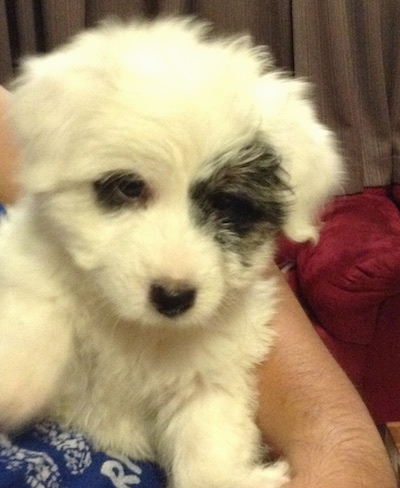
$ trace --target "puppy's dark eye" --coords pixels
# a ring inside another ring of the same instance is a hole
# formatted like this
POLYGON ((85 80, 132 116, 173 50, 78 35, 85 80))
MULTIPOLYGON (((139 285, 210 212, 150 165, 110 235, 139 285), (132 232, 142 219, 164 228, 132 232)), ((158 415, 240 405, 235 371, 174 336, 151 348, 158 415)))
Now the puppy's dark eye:
POLYGON ((120 194, 124 196, 128 199, 134 199, 138 198, 143 195, 145 187, 144 181, 133 179, 130 177, 123 177, 115 182, 116 188, 120 193, 120 194))
POLYGON ((210 202, 213 208, 224 221, 235 223, 246 223, 248 224, 257 222, 263 218, 263 213, 261 209, 257 208, 254 203, 245 197, 225 192, 217 192, 210 198, 210 202))
POLYGON ((102 178, 94 183, 94 188, 97 199, 102 204, 110 208, 117 208, 133 204, 144 203, 147 201, 149 193, 146 183, 138 176, 134 174, 118 173, 112 173, 106 175, 102 178))

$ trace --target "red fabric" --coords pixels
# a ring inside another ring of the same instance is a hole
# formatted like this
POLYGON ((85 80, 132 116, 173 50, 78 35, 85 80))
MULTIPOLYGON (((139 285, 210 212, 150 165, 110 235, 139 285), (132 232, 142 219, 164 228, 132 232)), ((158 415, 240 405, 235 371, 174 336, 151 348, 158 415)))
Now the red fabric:
POLYGON ((386 197, 372 194, 340 197, 326 214, 324 220, 324 225, 319 243, 315 246, 308 245, 299 252, 297 260, 297 268, 302 290, 319 322, 336 337, 341 340, 358 344, 369 344, 374 336, 374 332, 382 301, 395 292, 400 292, 400 223, 399 212, 395 205, 386 197))
POLYGON ((363 394, 366 402, 371 412, 377 423, 382 423, 400 420, 400 414, 400 296, 400 292, 387 298, 381 309, 379 324, 369 351, 364 380, 364 385, 363 394))
POLYGON ((383 422, 400 419, 400 211, 390 199, 386 189, 371 189, 362 194, 337 198, 324 214, 322 231, 318 245, 295 245, 282 241, 278 255, 278 263, 289 268, 290 282, 308 312, 320 336, 328 348, 360 391, 376 421, 383 422))
POLYGON ((395 203, 400 207, 400 184, 394 184, 392 188, 392 198, 395 203))

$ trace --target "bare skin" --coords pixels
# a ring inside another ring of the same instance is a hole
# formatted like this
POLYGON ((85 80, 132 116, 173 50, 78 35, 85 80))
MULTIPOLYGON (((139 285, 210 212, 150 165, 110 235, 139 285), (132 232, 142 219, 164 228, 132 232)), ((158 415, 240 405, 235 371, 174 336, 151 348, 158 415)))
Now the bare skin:
POLYGON ((289 459, 295 479, 287 484, 287 488, 395 488, 396 484, 386 451, 370 416, 354 387, 323 344, 280 272, 276 269, 275 274, 281 285, 280 295, 281 301, 274 323, 278 335, 275 347, 268 359, 259 369, 259 391, 260 395, 259 424, 267 442, 280 454, 289 459))
POLYGON ((16 175, 18 160, 18 153, 16 145, 14 141, 14 136, 7 120, 7 111, 10 95, 4 88, 0 86, 0 202, 5 204, 10 203, 16 199, 18 194, 18 186, 16 180, 16 175))
MULTIPOLYGON (((265 439, 274 450, 289 460, 293 473, 293 478, 285 488, 396 488, 396 483, 385 450, 373 423, 364 405, 348 379, 321 342, 294 295, 278 270, 275 273, 280 283, 280 300, 274 326, 278 334, 277 343, 267 361, 258 370, 259 380, 260 404, 258 420, 265 439)), ((19 193, 16 177, 18 162, 18 153, 11 130, 7 123, 6 115, 10 94, 0 87, 0 201, 7 204, 14 202, 19 193)))

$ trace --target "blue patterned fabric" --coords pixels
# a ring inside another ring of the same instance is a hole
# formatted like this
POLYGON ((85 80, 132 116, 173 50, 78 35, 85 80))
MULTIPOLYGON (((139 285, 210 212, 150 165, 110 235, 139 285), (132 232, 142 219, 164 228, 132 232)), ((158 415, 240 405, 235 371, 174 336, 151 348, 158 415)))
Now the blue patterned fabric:
POLYGON ((0 433, 0 488, 129 488, 138 486, 144 488, 161 488, 165 486, 164 478, 160 469, 151 463, 136 462, 118 454, 99 452, 93 449, 87 439, 77 431, 61 429, 57 424, 48 421, 44 421, 37 424, 30 430, 12 438, 0 433))

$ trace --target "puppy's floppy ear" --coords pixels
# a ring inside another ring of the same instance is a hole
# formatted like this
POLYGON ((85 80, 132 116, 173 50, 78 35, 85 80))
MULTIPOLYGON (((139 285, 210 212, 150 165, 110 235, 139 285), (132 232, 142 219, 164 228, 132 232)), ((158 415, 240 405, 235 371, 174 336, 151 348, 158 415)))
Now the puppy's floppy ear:
POLYGON ((26 191, 35 193, 50 190, 62 176, 62 162, 65 161, 75 117, 74 110, 82 100, 81 90, 77 88, 62 59, 58 55, 50 54, 42 57, 29 59, 24 62, 19 75, 12 86, 12 94, 10 112, 10 119, 15 128, 18 142, 21 148, 23 162, 20 178, 26 191))
POLYGON ((52 53, 26 59, 22 64, 19 74, 11 87, 12 93, 10 112, 10 119, 16 130, 17 138, 22 150, 23 161, 21 179, 27 191, 36 193, 50 190, 59 182, 72 177, 73 170, 68 163, 75 152, 77 154, 82 150, 80 142, 83 138, 82 129, 87 121, 89 114, 98 109, 101 90, 96 88, 104 82, 104 78, 98 52, 102 48, 91 47, 89 42, 82 56, 77 48, 86 37, 79 35, 69 44, 52 53))
POLYGON ((292 189, 288 206, 287 218, 283 228, 284 233, 291 239, 298 242, 310 240, 317 241, 319 232, 319 221, 318 216, 324 204, 334 195, 340 193, 344 172, 342 159, 338 151, 335 139, 332 133, 322 124, 317 119, 313 105, 308 96, 308 85, 302 81, 284 77, 276 73, 270 73, 261 78, 260 89, 260 99, 263 112, 263 119, 262 124, 268 139, 280 155, 287 185, 292 189))

